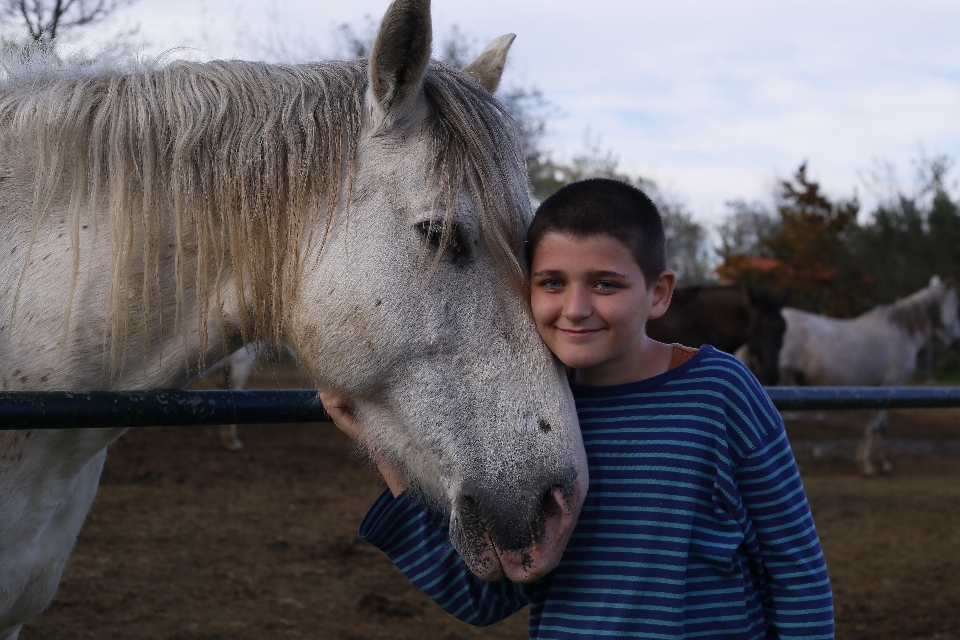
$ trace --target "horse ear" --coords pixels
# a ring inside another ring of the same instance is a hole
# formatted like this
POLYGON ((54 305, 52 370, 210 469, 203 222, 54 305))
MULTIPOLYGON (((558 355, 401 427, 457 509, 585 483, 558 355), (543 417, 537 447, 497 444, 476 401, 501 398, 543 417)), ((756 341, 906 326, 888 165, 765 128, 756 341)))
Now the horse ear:
POLYGON ((932 287, 938 286, 941 282, 941 280, 939 276, 935 274, 931 278, 929 282, 929 286, 932 287))
POLYGON ((462 70, 473 78, 491 93, 495 92, 501 80, 505 65, 508 51, 516 37, 516 34, 506 34, 491 41, 474 61, 462 70))
POLYGON ((432 28, 430 12, 430 0, 396 0, 388 7, 371 50, 369 74, 373 97, 384 112, 395 109, 420 89, 423 76, 430 58, 432 37, 432 28))

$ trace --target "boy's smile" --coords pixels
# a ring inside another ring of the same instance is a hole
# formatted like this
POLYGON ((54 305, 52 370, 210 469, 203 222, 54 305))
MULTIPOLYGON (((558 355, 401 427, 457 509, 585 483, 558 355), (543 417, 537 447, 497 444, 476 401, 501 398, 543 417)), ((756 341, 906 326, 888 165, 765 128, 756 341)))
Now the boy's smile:
POLYGON ((574 379, 584 384, 607 385, 637 381, 667 371, 672 353, 671 347, 654 341, 644 334, 646 319, 660 317, 666 310, 673 292, 674 274, 669 269, 657 275, 657 282, 648 289, 643 273, 627 246, 612 236, 601 234, 581 238, 562 233, 547 232, 533 250, 531 269, 531 305, 538 330, 548 347, 565 364, 575 369, 574 379))

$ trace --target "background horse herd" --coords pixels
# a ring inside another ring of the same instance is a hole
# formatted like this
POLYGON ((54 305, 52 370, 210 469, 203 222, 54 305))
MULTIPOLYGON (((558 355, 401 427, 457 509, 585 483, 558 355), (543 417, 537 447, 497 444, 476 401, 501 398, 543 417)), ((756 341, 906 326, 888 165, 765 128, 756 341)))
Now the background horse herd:
MULTIPOLYGON (((656 339, 696 346, 708 343, 731 353, 736 353, 750 365, 761 382, 767 385, 866 386, 893 386, 906 384, 915 374, 918 354, 930 341, 936 339, 950 346, 960 340, 960 319, 955 285, 933 275, 928 286, 890 305, 880 305, 853 319, 836 319, 783 306, 783 300, 749 286, 699 287, 678 290, 667 314, 650 324, 648 333, 656 339)), ((887 412, 883 409, 868 423, 856 457, 862 473, 869 475, 875 472, 874 458, 878 457, 882 470, 889 471, 891 467, 882 441, 887 424, 887 412)))

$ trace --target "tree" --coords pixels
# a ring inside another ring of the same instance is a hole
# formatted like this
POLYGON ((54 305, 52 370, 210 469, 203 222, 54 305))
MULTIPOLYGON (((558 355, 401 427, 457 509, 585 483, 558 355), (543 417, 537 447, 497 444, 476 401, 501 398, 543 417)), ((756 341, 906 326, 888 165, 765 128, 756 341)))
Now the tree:
POLYGON ((0 0, 0 21, 5 25, 14 25, 25 29, 30 40, 42 51, 52 51, 56 40, 63 32, 99 22, 106 18, 122 5, 129 4, 135 0, 0 0))
POLYGON ((727 202, 726 204, 730 212, 717 228, 720 244, 716 249, 717 254, 725 260, 734 256, 757 256, 771 258, 770 250, 763 244, 763 238, 779 233, 780 221, 776 213, 760 202, 750 202, 740 199, 727 202))
MULTIPOLYGON (((781 294, 789 294, 791 306, 832 316, 849 317, 859 314, 873 304, 867 285, 870 279, 857 264, 850 247, 852 236, 858 232, 857 217, 859 204, 856 198, 834 202, 821 191, 819 184, 809 179, 805 162, 798 169, 792 180, 781 181, 777 198, 777 219, 772 223, 748 208, 742 208, 734 214, 767 226, 765 231, 758 231, 757 252, 752 255, 728 253, 718 272, 722 278, 748 283, 781 294)), ((749 247, 749 236, 727 235, 731 250, 738 241, 749 247)), ((728 229, 741 228, 735 217, 729 224, 728 229)))
POLYGON ((863 225, 853 239, 853 251, 859 264, 872 278, 872 293, 877 302, 889 302, 909 294, 927 285, 932 274, 960 279, 960 206, 951 197, 945 180, 953 164, 947 157, 942 156, 931 159, 921 158, 918 162, 918 185, 910 196, 897 188, 895 196, 880 204, 867 224, 863 225))

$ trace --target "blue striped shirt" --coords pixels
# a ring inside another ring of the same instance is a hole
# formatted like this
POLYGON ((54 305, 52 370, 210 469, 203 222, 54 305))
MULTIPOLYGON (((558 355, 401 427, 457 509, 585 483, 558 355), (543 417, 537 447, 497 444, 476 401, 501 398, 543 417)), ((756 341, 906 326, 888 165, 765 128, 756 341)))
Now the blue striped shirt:
POLYGON ((504 580, 490 584, 474 578, 451 546, 443 522, 403 494, 394 500, 388 490, 375 503, 361 525, 360 535, 384 551, 408 578, 448 612, 473 625, 496 623, 530 602, 530 637, 539 639, 597 637, 671 638, 833 638, 833 602, 822 550, 780 416, 753 376, 734 358, 705 345, 693 359, 661 375, 634 383, 608 387, 572 385, 590 471, 590 487, 576 528, 557 570, 533 584, 520 585, 504 580))

